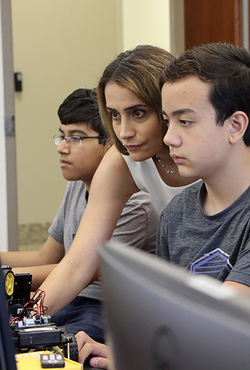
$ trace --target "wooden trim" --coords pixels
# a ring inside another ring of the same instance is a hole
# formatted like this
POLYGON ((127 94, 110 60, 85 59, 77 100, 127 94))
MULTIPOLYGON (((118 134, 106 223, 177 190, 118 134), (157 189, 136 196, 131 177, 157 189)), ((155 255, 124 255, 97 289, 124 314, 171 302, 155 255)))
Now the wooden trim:
POLYGON ((235 26, 234 31, 235 45, 238 46, 243 46, 243 5, 242 0, 235 0, 234 4, 234 8, 235 26))
POLYGON ((185 33, 185 49, 189 49, 191 47, 213 42, 223 42, 230 43, 236 46, 243 46, 243 0, 184 0, 185 33))

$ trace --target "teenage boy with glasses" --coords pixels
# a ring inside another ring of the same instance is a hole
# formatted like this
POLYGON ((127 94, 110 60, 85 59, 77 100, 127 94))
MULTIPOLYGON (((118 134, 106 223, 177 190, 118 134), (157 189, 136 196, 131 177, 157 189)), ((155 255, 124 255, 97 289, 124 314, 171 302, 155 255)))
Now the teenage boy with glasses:
MULTIPOLYGON (((111 144, 102 126, 94 91, 89 89, 78 89, 68 96, 59 107, 58 114, 61 124, 58 135, 54 135, 54 141, 57 146, 57 150, 60 156, 60 164, 63 176, 69 182, 67 186, 63 201, 53 222, 48 231, 49 237, 40 251, 10 252, 1 253, 1 263, 14 267, 13 272, 30 272, 32 276, 32 290, 37 289, 50 272, 69 250, 79 225, 87 203, 88 194, 93 176, 101 161, 111 144)), ((149 252, 154 251, 158 224, 158 217, 147 194, 140 192, 132 196, 127 203, 124 209, 113 235, 113 240, 119 240, 137 248, 143 249, 149 252)), ((83 291, 67 306, 51 318, 58 325, 64 326, 68 332, 76 334, 79 330, 83 330, 95 339, 102 342, 104 338, 100 296, 100 283, 96 280, 83 291)))

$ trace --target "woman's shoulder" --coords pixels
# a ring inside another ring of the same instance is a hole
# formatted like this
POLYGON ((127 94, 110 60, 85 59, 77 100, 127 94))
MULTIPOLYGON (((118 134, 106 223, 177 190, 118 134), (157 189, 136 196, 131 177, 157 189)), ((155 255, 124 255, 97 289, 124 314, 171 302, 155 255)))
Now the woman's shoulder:
POLYGON ((124 160, 122 155, 117 149, 114 144, 106 153, 103 158, 98 168, 98 170, 101 169, 109 170, 110 171, 115 170, 116 172, 123 171, 128 171, 127 166, 124 160))
POLYGON ((152 158, 147 159, 142 161, 135 161, 128 155, 121 155, 123 159, 126 163, 131 172, 134 171, 132 172, 137 171, 135 172, 136 174, 138 170, 139 171, 146 174, 149 172, 147 171, 153 172, 157 172, 157 170, 152 159, 152 158))
POLYGON ((114 144, 107 152, 104 156, 94 176, 91 186, 96 185, 103 187, 105 183, 105 185, 111 189, 120 188, 121 193, 121 186, 123 190, 127 192, 131 195, 138 190, 129 169, 120 152, 116 149, 114 144))

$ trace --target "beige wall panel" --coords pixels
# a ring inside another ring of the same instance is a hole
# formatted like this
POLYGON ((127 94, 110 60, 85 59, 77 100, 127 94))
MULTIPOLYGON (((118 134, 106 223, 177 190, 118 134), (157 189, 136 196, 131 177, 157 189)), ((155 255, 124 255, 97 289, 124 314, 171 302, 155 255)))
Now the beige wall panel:
POLYGON ((75 89, 81 87, 91 87, 95 85, 104 67, 117 54, 116 21, 117 13, 115 0, 13 0, 12 5, 14 63, 14 71, 23 73, 23 92, 15 92, 16 128, 17 159, 18 203, 18 212, 19 224, 45 223, 52 221, 63 198, 66 182, 62 177, 59 165, 59 157, 52 139, 53 134, 57 133, 59 122, 57 115, 57 109, 64 98, 75 89))
POLYGON ((122 29, 123 45, 124 49, 129 49, 134 47, 139 44, 149 44, 164 48, 169 51, 171 46, 170 43, 170 0, 122 0, 122 8, 123 20, 122 29))

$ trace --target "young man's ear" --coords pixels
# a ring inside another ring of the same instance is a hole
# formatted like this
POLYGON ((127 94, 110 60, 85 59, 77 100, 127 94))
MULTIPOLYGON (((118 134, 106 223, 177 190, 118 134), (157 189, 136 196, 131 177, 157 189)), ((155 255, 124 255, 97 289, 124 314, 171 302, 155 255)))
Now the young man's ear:
POLYGON ((230 122, 230 143, 233 144, 237 143, 240 139, 242 139, 248 126, 249 120, 247 115, 242 111, 237 111, 229 118, 230 122))

